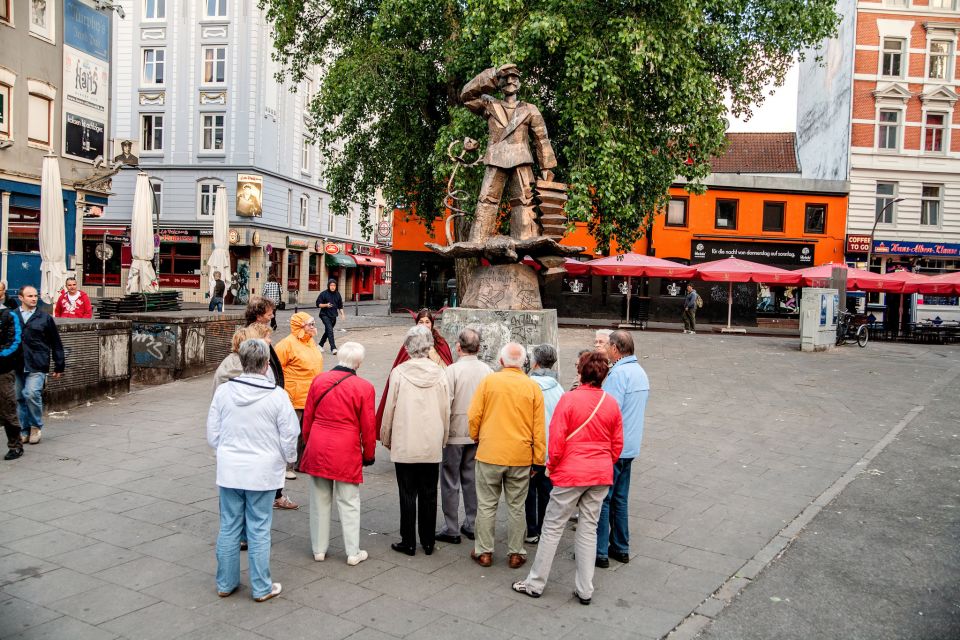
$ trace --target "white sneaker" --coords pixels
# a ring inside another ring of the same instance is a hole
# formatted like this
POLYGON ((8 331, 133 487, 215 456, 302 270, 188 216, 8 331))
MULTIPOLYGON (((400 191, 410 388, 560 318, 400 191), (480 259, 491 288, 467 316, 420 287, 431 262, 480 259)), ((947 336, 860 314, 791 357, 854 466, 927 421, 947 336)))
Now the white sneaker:
POLYGON ((368 559, 368 554, 365 550, 361 550, 355 555, 347 557, 347 564, 350 566, 355 566, 364 561, 368 559))
POLYGON ((255 599, 256 602, 264 602, 277 596, 282 592, 282 585, 279 583, 272 583, 271 591, 267 594, 261 597, 255 599))
POLYGON ((689 331, 685 329, 681 332, 684 334, 690 333, 689 332, 689 331))
POLYGON ((285 478, 289 480, 293 480, 297 479, 297 476, 292 470, 288 469, 285 473, 285 478))
POLYGON ((690 331, 687 333, 695 335, 696 333, 696 331, 690 331))
POLYGON ((325 553, 315 553, 314 556, 314 560, 317 562, 323 562, 325 559, 325 553))

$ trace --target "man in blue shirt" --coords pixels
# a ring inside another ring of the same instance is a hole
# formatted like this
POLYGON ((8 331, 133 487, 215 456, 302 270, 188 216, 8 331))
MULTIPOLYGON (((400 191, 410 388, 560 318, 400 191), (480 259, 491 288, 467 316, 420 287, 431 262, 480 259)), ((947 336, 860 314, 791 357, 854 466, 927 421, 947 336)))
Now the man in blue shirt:
POLYGON ((623 418, 623 449, 620 457, 614 466, 613 484, 602 506, 598 526, 596 567, 609 568, 609 556, 622 563, 629 563, 629 542, 628 503, 632 461, 639 455, 644 425, 644 415, 650 387, 647 375, 634 354, 634 340, 628 331, 617 330, 610 335, 606 353, 613 365, 603 384, 603 389, 617 401, 623 418))

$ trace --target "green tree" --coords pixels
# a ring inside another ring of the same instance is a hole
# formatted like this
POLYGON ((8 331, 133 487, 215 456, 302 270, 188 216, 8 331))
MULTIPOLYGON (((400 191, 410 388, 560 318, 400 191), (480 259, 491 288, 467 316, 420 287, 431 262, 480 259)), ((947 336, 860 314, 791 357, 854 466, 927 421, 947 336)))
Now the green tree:
MULTIPOLYGON (((558 157, 557 179, 570 183, 569 218, 585 221, 602 249, 613 239, 628 247, 647 231, 653 216, 666 205, 668 189, 677 175, 689 179, 693 190, 709 172, 709 160, 724 147, 724 94, 731 95, 734 115, 744 115, 764 100, 763 87, 772 81, 780 85, 794 58, 834 33, 838 18, 830 0, 320 0, 260 0, 275 31, 276 54, 295 83, 315 66, 321 69, 319 88, 311 106, 316 142, 329 160, 324 171, 338 214, 352 201, 370 202, 379 188, 388 202, 430 221, 442 214, 449 163, 445 154, 449 143, 467 136, 483 140, 485 123, 458 104, 459 89, 481 69, 512 61, 524 71, 521 98, 537 104, 544 116, 558 157)), ((481 170, 464 171, 459 188, 477 194, 481 170)))

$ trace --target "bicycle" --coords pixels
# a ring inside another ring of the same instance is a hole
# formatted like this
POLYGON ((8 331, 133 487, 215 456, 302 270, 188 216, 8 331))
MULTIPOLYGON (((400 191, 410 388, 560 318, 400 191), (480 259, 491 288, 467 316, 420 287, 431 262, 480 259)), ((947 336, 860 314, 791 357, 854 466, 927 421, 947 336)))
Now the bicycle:
POLYGON ((854 321, 858 317, 853 314, 845 311, 841 311, 837 325, 837 332, 836 345, 841 346, 849 342, 856 342, 860 348, 864 348, 867 344, 869 340, 869 333, 864 321, 855 326, 854 321))

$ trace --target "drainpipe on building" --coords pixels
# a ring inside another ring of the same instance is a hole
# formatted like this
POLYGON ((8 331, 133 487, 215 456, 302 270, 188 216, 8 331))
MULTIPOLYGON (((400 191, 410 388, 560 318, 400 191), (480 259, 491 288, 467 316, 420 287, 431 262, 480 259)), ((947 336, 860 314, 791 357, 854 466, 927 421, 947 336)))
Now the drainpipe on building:
POLYGON ((8 265, 8 249, 9 227, 10 201, 10 193, 5 191, 0 193, 0 208, 2 208, 0 227, 0 277, 3 281, 7 281, 8 265))

